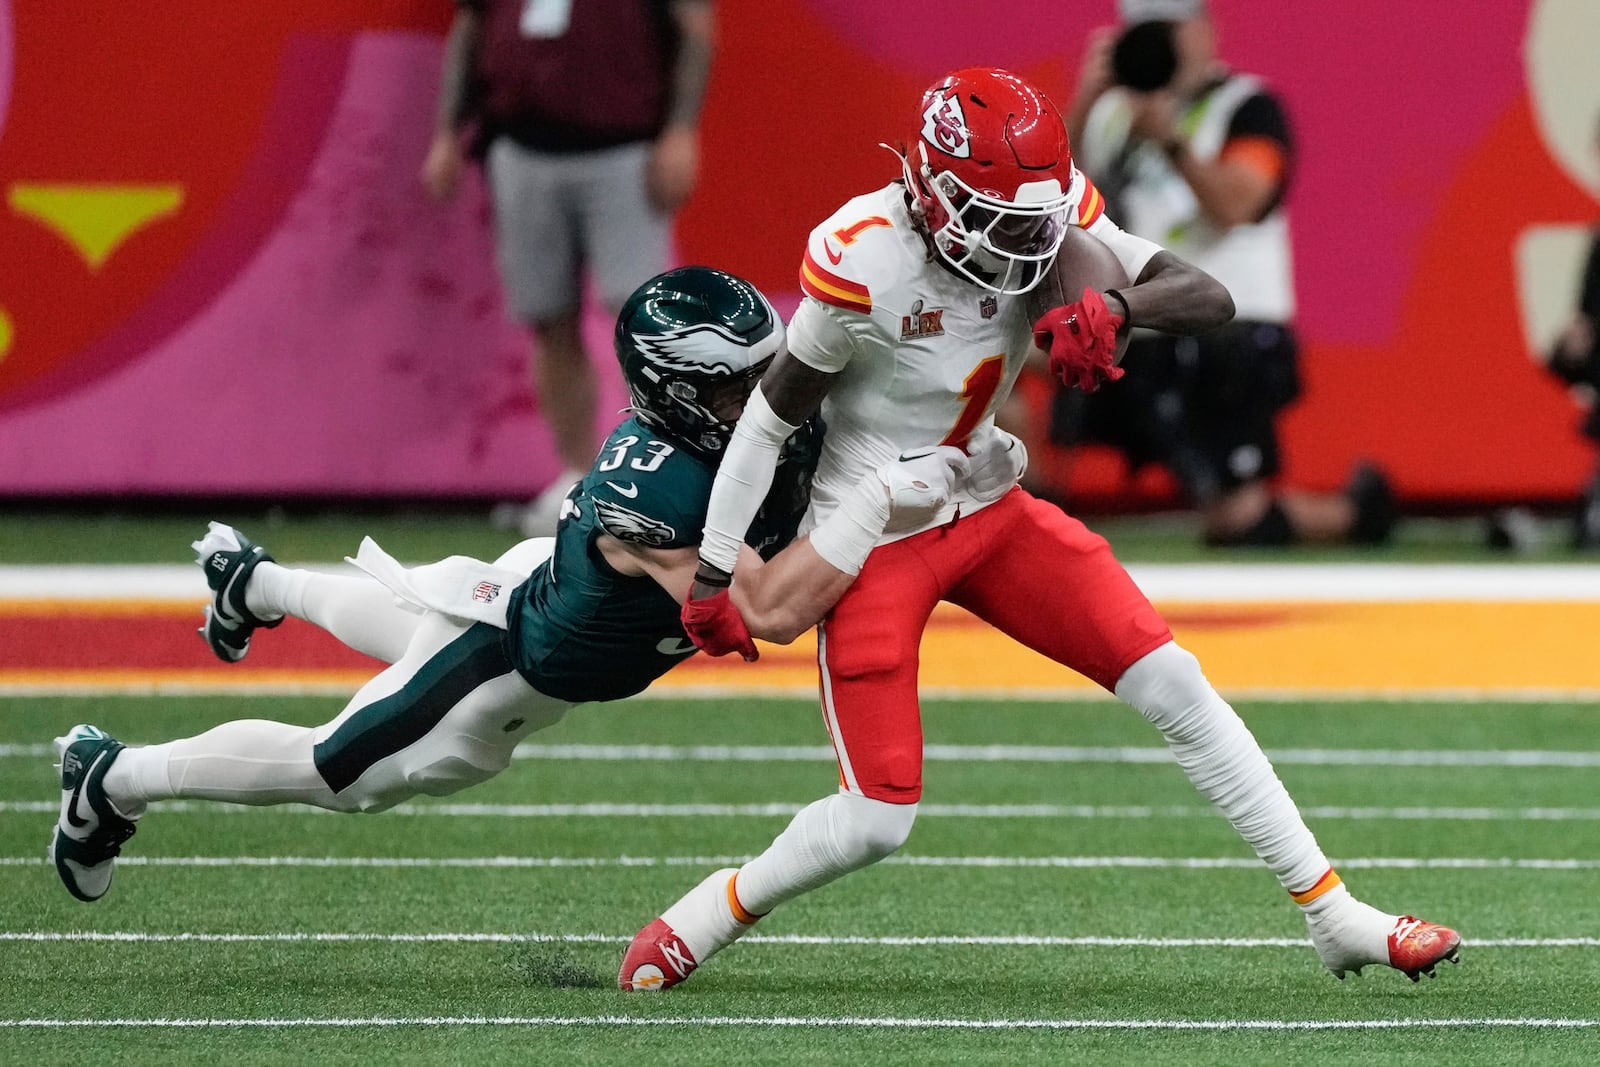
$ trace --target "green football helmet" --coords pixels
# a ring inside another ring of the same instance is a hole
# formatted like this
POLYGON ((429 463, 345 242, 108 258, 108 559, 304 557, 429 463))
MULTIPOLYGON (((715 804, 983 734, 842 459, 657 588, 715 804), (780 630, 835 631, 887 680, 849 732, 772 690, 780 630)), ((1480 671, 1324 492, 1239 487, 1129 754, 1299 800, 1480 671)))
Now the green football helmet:
POLYGON ((688 266, 660 274, 637 289, 622 305, 615 332, 615 348, 636 417, 713 464, 719 461, 745 403, 765 369, 785 344, 783 321, 763 294, 748 282, 715 268, 688 266))

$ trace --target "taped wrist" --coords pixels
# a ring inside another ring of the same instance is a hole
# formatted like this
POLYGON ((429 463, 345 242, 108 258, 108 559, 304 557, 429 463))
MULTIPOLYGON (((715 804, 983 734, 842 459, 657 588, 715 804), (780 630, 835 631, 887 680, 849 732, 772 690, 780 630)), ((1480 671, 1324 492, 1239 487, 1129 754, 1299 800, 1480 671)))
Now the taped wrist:
POLYGON ((870 552, 880 540, 891 513, 890 499, 887 488, 875 471, 865 476, 830 515, 810 535, 811 545, 821 558, 839 570, 852 576, 859 574, 870 552))
POLYGON ((780 418, 771 408, 758 384, 748 400, 719 466, 708 508, 699 555, 702 561, 726 573, 732 574, 745 535, 771 485, 783 444, 799 428, 780 418))

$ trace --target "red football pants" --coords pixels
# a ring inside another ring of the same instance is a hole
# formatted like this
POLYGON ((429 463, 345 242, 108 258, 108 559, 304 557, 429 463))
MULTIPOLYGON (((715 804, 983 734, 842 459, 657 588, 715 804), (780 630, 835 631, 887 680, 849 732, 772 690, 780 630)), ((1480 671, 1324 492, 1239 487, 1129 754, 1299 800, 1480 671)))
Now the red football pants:
POLYGON ((819 627, 818 655, 823 713, 840 763, 841 782, 848 791, 890 803, 915 803, 921 795, 922 739, 917 683, 920 640, 932 611, 941 599, 961 606, 1007 635, 1111 690, 1130 665, 1173 638, 1168 627, 1114 556, 1106 541, 1057 508, 1018 488, 990 506, 950 524, 874 549, 857 579, 819 627))

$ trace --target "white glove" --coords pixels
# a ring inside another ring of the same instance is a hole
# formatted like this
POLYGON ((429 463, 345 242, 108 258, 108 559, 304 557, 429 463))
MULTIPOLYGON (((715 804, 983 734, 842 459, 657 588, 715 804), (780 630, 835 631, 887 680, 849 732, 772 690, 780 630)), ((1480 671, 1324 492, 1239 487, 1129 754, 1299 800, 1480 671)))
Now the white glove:
POLYGON ((912 529, 932 521, 948 503, 958 481, 969 473, 970 461, 961 450, 947 445, 910 450, 896 461, 885 464, 865 476, 840 501, 837 509, 810 534, 811 547, 828 563, 849 575, 858 575, 870 552, 884 534, 912 529))
POLYGON ((993 432, 986 437, 987 444, 971 456, 970 469, 966 484, 968 491, 981 502, 991 502, 1006 494, 1020 479, 1027 469, 1028 456, 1026 448, 1021 440, 1003 429, 994 426, 993 432))
POLYGON ((888 490, 890 513, 884 532, 909 529, 932 520, 948 503, 958 482, 969 475, 972 460, 961 450, 950 445, 904 451, 897 461, 881 465, 876 471, 878 478, 888 490))

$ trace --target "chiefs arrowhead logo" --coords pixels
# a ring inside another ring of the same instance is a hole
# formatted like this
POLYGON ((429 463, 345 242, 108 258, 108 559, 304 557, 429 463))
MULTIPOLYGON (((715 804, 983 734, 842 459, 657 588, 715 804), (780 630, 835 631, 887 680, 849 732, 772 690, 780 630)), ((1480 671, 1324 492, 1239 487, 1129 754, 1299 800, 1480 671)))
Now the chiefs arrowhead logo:
POLYGON ((969 158, 971 154, 971 139, 959 97, 941 89, 931 93, 931 98, 923 113, 922 137, 941 151, 956 158, 969 158))

